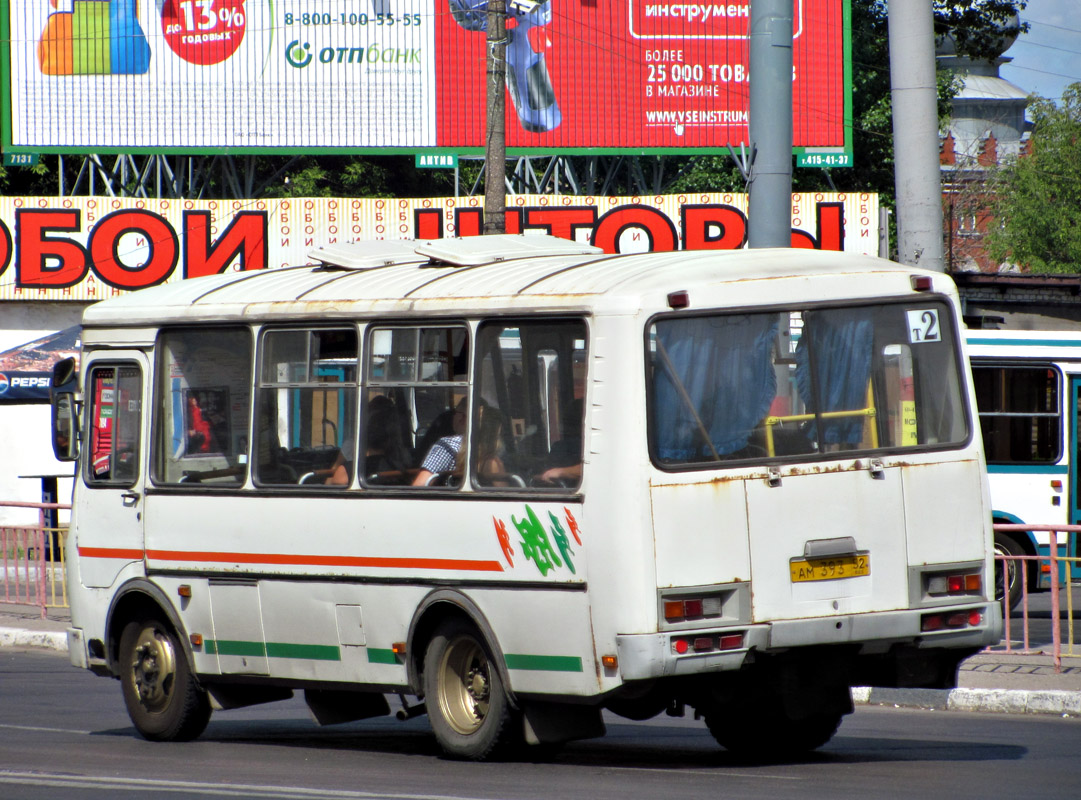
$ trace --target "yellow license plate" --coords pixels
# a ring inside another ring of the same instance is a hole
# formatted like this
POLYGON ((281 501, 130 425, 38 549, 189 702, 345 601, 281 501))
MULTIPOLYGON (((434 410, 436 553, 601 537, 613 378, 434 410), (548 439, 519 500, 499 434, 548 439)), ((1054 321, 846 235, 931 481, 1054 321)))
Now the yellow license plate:
POLYGON ((810 559, 793 559, 790 563, 791 582, 804 582, 842 579, 870 575, 869 554, 855 554, 857 555, 810 559))

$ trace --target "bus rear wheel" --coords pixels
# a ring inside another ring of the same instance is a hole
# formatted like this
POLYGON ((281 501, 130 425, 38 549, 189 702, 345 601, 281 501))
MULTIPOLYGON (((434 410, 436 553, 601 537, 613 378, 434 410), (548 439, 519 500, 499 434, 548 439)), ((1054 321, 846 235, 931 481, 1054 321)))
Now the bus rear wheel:
POLYGON ((119 651, 119 665, 123 696, 130 717, 140 735, 151 741, 187 741, 198 737, 209 723, 211 708, 207 694, 195 681, 183 650, 174 632, 156 618, 129 622, 122 632, 119 651))
POLYGON ((825 745, 837 731, 844 716, 842 712, 820 711, 795 720, 783 711, 779 703, 770 703, 766 707, 754 709, 746 707, 726 707, 706 714, 705 721, 710 732, 720 745, 738 757, 754 761, 779 761, 794 758, 825 745))
POLYGON ((446 754, 456 758, 482 760, 513 743, 513 722, 511 709, 497 668, 483 639, 471 624, 461 620, 448 620, 438 628, 425 653, 424 668, 425 702, 431 726, 438 742, 446 754))

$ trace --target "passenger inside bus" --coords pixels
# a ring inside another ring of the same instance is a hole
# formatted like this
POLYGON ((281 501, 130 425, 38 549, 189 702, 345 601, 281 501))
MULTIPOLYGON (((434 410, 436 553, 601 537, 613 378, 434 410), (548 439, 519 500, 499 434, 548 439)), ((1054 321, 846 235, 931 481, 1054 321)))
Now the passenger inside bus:
POLYGON ((420 469, 413 481, 413 486, 427 486, 438 473, 460 472, 459 455, 462 450, 463 435, 466 429, 467 415, 467 402, 463 397, 454 409, 453 420, 453 433, 439 439, 431 446, 420 465, 420 469))
POLYGON ((549 459, 551 466, 535 476, 534 483, 541 484, 571 486, 577 485, 582 475, 582 437, 584 404, 582 398, 576 398, 571 404, 563 419, 560 432, 560 438, 552 444, 549 459))
POLYGON ((479 423, 474 461, 474 469, 479 484, 486 486, 507 486, 512 484, 513 480, 507 473, 505 461, 506 445, 503 436, 504 421, 499 410, 482 405, 479 409, 479 423))
POLYGON ((372 399, 369 406, 370 412, 367 427, 367 443, 365 451, 364 474, 368 482, 382 484, 398 484, 407 483, 406 479, 410 458, 406 447, 402 439, 400 421, 395 405, 387 398, 379 396, 372 399))

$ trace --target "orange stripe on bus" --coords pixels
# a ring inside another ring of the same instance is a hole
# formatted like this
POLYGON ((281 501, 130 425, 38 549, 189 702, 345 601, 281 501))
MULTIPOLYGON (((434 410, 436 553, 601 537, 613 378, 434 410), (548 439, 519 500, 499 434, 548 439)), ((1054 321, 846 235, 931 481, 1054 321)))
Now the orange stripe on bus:
POLYGON ((369 557, 314 555, 292 555, 280 554, 146 550, 147 557, 152 560, 215 563, 266 564, 287 565, 353 567, 372 567, 398 569, 459 570, 468 571, 503 572, 502 564, 498 561, 396 557, 369 557))
POLYGON ((137 549, 106 548, 102 547, 85 547, 79 546, 78 551, 79 555, 83 557, 134 560, 142 560, 144 556, 144 551, 137 549))

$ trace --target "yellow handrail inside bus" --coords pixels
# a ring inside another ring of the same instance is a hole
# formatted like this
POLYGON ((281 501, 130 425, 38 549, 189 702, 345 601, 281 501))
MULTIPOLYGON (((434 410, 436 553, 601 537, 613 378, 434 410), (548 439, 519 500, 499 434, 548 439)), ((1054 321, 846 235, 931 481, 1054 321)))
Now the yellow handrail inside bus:
POLYGON ((764 422, 768 457, 773 457, 775 453, 773 434, 773 426, 786 422, 800 422, 812 420, 817 418, 828 419, 833 419, 864 416, 871 419, 870 431, 871 443, 872 448, 877 448, 879 444, 877 426, 873 423, 877 413, 873 403, 872 388, 869 381, 866 400, 867 404, 866 408, 841 411, 823 412, 819 414, 805 414, 778 416, 767 416, 764 422))

